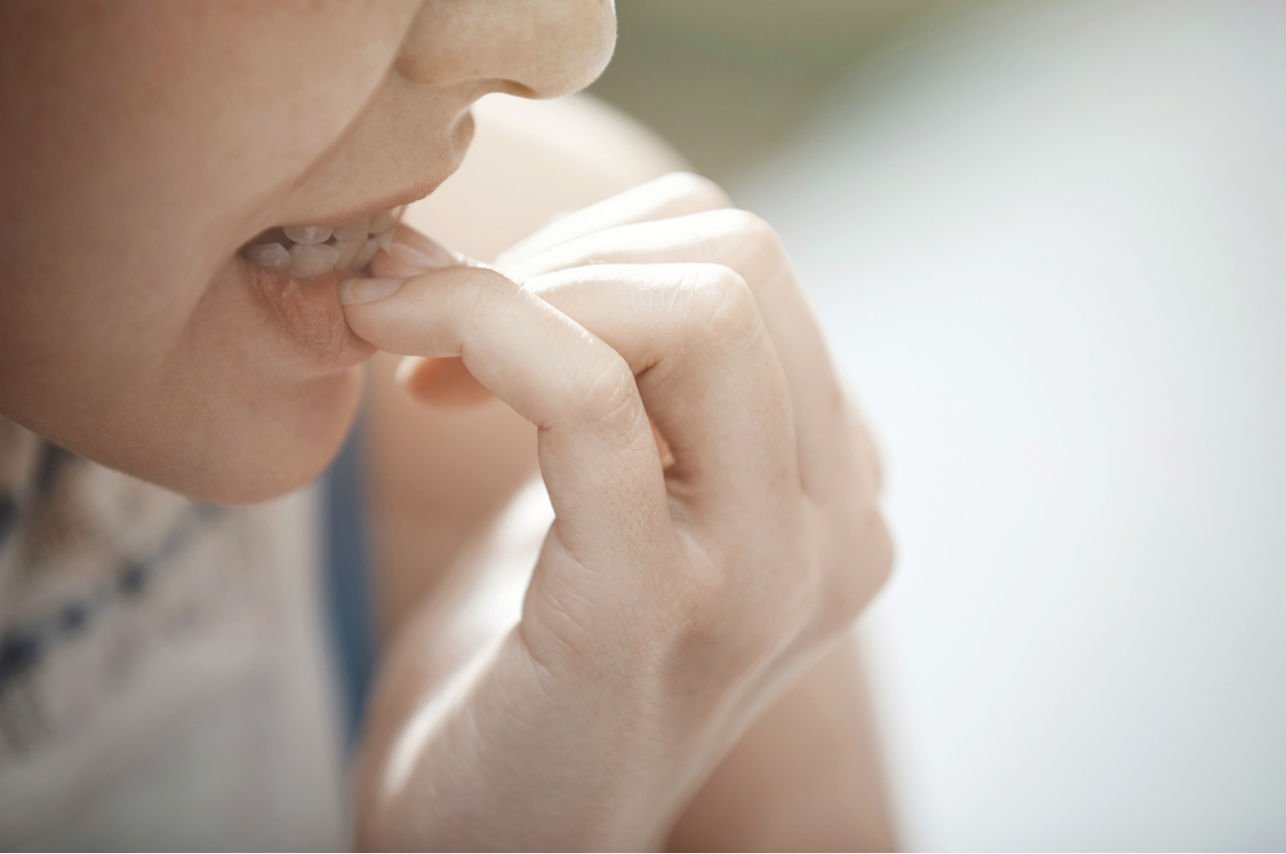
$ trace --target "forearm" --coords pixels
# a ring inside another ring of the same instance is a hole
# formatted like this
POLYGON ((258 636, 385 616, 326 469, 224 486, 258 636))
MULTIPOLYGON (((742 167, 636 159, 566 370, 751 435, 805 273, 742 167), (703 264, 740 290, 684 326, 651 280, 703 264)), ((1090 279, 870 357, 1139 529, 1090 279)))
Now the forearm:
POLYGON ((447 680, 434 667, 423 668, 424 638, 408 638, 393 661, 399 678, 371 718, 357 790, 359 842, 371 848, 605 849, 738 850, 892 850, 895 844, 878 756, 857 686, 850 680, 855 662, 851 645, 842 645, 815 666, 751 727, 711 773, 722 737, 707 725, 739 717, 672 714, 675 699, 638 678, 601 678, 575 686, 547 684, 516 633, 507 633, 475 654, 447 680))
POLYGON ((670 850, 895 850, 897 843, 867 683, 855 641, 844 640, 808 672, 758 720, 707 779, 667 839, 670 850))
POLYGON ((515 631, 485 649, 449 681, 417 699, 383 705, 381 718, 373 720, 358 782, 358 845, 378 849, 559 850, 654 850, 662 846, 663 837, 702 774, 701 759, 689 746, 702 738, 682 719, 641 714, 655 697, 643 698, 648 689, 638 680, 639 693, 610 682, 574 686, 549 684, 515 631))

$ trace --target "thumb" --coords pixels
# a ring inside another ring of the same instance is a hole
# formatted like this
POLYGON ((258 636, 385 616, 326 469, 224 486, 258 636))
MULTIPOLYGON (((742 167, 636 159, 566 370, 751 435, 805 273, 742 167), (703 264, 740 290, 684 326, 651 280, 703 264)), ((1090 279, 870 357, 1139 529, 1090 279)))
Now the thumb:
POLYGON ((476 406, 494 398, 493 394, 472 376, 458 357, 441 358, 413 356, 402 358, 395 374, 398 384, 414 397, 424 402, 441 406, 464 407, 476 406))

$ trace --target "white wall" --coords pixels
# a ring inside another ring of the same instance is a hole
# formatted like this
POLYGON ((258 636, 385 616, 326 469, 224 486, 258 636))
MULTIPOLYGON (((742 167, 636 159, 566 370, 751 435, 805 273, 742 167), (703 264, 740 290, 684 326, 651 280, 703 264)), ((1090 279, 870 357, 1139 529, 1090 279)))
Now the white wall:
POLYGON ((902 553, 897 577, 868 619, 896 789, 910 846, 942 849, 1286 847, 1286 3, 1153 1, 950 5, 889 41, 838 91, 773 171, 743 180, 739 198, 781 227, 841 357, 883 436, 891 474, 889 506, 902 553))

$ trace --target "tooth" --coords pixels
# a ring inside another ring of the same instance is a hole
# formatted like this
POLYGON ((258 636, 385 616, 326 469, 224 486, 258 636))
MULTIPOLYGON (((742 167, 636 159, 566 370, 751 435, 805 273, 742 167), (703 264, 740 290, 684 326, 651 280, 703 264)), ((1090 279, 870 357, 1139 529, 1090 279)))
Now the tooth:
POLYGON ((285 226, 283 230, 288 238, 298 244, 309 245, 321 244, 331 236, 332 230, 329 226, 306 225, 296 225, 294 226, 285 226))
POLYGON ((311 278, 332 272, 335 268, 340 253, 335 247, 328 245, 315 245, 297 244, 290 249, 291 258, 290 275, 297 278, 311 278))
POLYGON ((356 241, 364 238, 368 235, 370 218, 363 218, 345 223, 335 227, 333 233, 337 242, 344 241, 356 241))
POLYGON ((291 266, 292 258, 290 253, 280 243, 272 242, 246 247, 245 254, 248 260, 257 265, 278 272, 284 272, 291 266))
POLYGON ((386 230, 390 228, 395 224, 397 211, 396 209, 390 209, 376 214, 370 219, 369 232, 375 234, 386 230))
POLYGON ((339 253, 339 257, 336 263, 336 269, 349 270, 355 270, 359 268, 354 262, 364 247, 365 243, 365 233, 361 239, 345 240, 338 241, 333 245, 339 253))
POLYGON ((368 238, 354 261, 355 268, 360 270, 368 264, 379 249, 379 244, 375 238, 368 238))

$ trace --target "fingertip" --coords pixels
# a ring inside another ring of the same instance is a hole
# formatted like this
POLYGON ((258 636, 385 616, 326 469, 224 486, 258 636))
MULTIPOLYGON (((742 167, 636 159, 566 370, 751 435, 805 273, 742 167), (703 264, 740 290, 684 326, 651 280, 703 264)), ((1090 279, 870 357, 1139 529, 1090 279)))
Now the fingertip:
POLYGON ((380 250, 371 260, 369 269, 373 276, 384 278, 407 278, 423 272, 423 270, 411 265, 405 261, 394 256, 384 250, 380 250))
POLYGON ((370 263, 370 269, 374 275, 382 277, 409 277, 429 271, 472 264, 471 260, 450 250, 423 234, 402 224, 395 230, 393 243, 375 254, 370 263))

